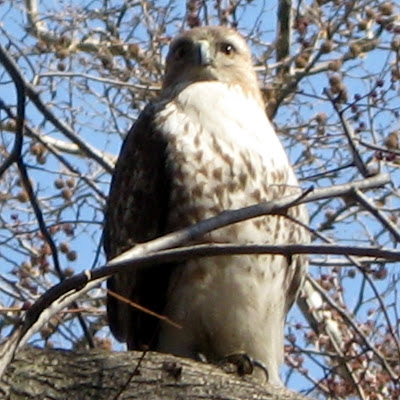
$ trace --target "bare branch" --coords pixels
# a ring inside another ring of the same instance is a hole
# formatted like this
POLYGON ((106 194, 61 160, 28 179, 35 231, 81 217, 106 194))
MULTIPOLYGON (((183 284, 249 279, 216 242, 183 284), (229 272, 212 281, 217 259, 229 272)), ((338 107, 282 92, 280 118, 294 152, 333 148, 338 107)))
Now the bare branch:
MULTIPOLYGON (((8 56, 7 51, 0 44, 0 63, 2 63, 7 71, 13 79, 17 93, 17 107, 16 130, 16 135, 13 148, 9 156, 0 167, 0 179, 5 171, 9 168, 11 164, 19 160, 21 156, 21 152, 23 143, 23 134, 25 118, 25 88, 23 79, 21 75, 17 73, 17 66, 14 60, 8 56)), ((3 103, 1 99, 1 103, 3 103)))
POLYGON ((400 231, 396 225, 381 211, 374 205, 371 202, 365 195, 358 190, 354 190, 354 195, 357 201, 366 209, 378 219, 382 224, 393 236, 397 242, 400 242, 400 231))
MULTIPOLYGON (((278 23, 277 31, 276 52, 276 59, 278 63, 283 60, 287 58, 290 54, 291 42, 291 32, 293 23, 292 16, 292 0, 279 0, 278 7, 277 19, 278 23)), ((290 67, 283 64, 277 70, 277 75, 283 75, 289 73, 290 67)))
POLYGON ((353 159, 355 165, 358 170, 362 176, 366 177, 371 176, 371 172, 364 163, 355 145, 356 140, 355 135, 353 129, 348 122, 343 113, 338 102, 332 95, 328 89, 325 89, 324 92, 327 96, 331 102, 331 103, 338 114, 343 127, 345 135, 346 135, 353 159))
POLYGON ((16 63, 12 61, 12 56, 2 47, 0 47, 1 55, 1 62, 5 65, 9 66, 10 70, 14 76, 18 79, 26 92, 27 95, 46 119, 46 120, 50 122, 58 129, 69 139, 78 146, 80 150, 90 158, 94 160, 108 172, 112 172, 113 168, 112 162, 108 161, 104 154, 103 154, 88 144, 75 133, 72 128, 55 116, 54 114, 42 101, 34 86, 26 80, 16 63))
MULTIPOLYGON (((189 257, 228 254, 247 254, 257 252, 274 254, 290 254, 290 246, 242 246, 228 245, 194 246, 184 249, 168 250, 198 238, 215 229, 248 219, 263 215, 281 213, 293 205, 348 193, 356 188, 363 189, 380 186, 388 181, 388 177, 381 175, 360 181, 325 189, 317 189, 305 196, 294 195, 278 200, 255 205, 238 210, 224 212, 215 217, 210 218, 197 224, 146 243, 140 244, 109 261, 105 267, 85 272, 68 279, 53 287, 34 304, 26 313, 23 324, 17 328, 18 334, 16 338, 14 333, 11 338, 13 346, 5 346, 7 355, 3 353, 4 363, 0 364, 0 375, 13 356, 8 353, 15 353, 19 347, 51 317, 80 296, 99 284, 108 276, 117 272, 127 264, 133 267, 143 266, 160 262, 161 258, 165 262, 189 257), (165 255, 162 250, 166 251, 165 255)), ((374 257, 392 257, 399 259, 400 253, 394 250, 372 249, 374 257)), ((294 253, 300 252, 309 253, 313 246, 293 246, 294 253)), ((366 255, 365 249, 353 249, 359 255, 366 255)), ((339 252, 334 254, 342 254, 345 249, 341 248, 339 252)), ((323 252, 328 252, 326 247, 323 252)))
POLYGON ((316 281, 310 278, 309 281, 318 291, 323 298, 330 306, 341 314, 341 315, 365 343, 369 349, 371 349, 375 355, 379 358, 381 362, 385 367, 392 379, 397 379, 397 375, 395 371, 391 368, 386 359, 376 348, 368 339, 363 333, 356 323, 354 321, 352 317, 344 310, 337 305, 326 293, 320 286, 316 281))

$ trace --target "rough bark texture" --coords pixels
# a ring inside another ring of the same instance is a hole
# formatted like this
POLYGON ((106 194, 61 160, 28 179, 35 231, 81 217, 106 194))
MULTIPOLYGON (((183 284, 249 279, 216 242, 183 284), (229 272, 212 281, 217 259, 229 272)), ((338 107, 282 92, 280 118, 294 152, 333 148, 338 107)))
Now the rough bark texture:
POLYGON ((123 400, 132 399, 171 400, 196 399, 241 400, 245 399, 282 400, 302 400, 307 398, 284 389, 254 384, 249 378, 240 378, 236 375, 227 373, 218 367, 172 356, 156 353, 148 353, 134 352, 114 353, 103 351, 85 351, 45 350, 29 348, 20 352, 9 367, 0 385, 0 398, 14 400, 25 399, 57 400, 66 399, 83 400, 92 399, 123 400), (143 358, 138 368, 138 362, 143 358))

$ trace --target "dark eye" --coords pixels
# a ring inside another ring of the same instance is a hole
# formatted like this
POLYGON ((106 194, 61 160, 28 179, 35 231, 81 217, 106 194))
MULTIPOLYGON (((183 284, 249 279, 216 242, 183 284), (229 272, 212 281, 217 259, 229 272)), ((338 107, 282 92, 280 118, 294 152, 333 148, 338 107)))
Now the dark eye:
POLYGON ((187 54, 187 50, 186 46, 182 45, 179 45, 174 51, 174 57, 179 60, 180 59, 181 59, 187 54))
POLYGON ((172 45, 171 50, 170 52, 174 59, 179 61, 180 60, 186 57, 191 52, 192 46, 192 42, 184 38, 183 39, 179 39, 172 45))
POLYGON ((220 50, 226 55, 230 56, 234 54, 235 52, 235 48, 232 44, 228 43, 222 43, 220 46, 220 50))

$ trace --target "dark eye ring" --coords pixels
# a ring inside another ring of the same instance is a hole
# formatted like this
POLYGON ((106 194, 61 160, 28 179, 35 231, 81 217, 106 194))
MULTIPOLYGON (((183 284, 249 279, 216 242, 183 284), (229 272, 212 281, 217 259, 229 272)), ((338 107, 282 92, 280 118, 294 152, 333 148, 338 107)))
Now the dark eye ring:
POLYGON ((235 51, 235 49, 233 45, 228 43, 225 43, 221 44, 221 51, 226 55, 233 55, 233 54, 235 51))

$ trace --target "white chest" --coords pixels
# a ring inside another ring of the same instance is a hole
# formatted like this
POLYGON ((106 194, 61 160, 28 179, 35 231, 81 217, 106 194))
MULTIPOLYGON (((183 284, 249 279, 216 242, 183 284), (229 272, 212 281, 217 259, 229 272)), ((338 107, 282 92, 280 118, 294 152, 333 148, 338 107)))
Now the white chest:
POLYGON ((172 140, 176 139, 180 145, 185 147, 185 151, 190 153, 202 148, 208 149, 212 152, 216 150, 210 145, 214 137, 223 145, 237 153, 244 149, 259 155, 268 165, 273 158, 278 165, 287 163, 286 155, 276 134, 263 109, 255 99, 247 97, 239 87, 230 87, 225 84, 217 82, 200 82, 191 85, 184 89, 166 108, 161 114, 161 118, 167 117, 164 124, 164 129, 167 136, 172 140))
POLYGON ((285 152, 273 128, 260 105, 253 99, 248 97, 238 88, 229 88, 224 84, 216 82, 201 82, 185 88, 159 115, 168 144, 168 162, 173 176, 171 196, 170 227, 174 229, 194 223, 228 209, 234 209, 282 196, 288 185, 298 185, 290 169, 285 152))

